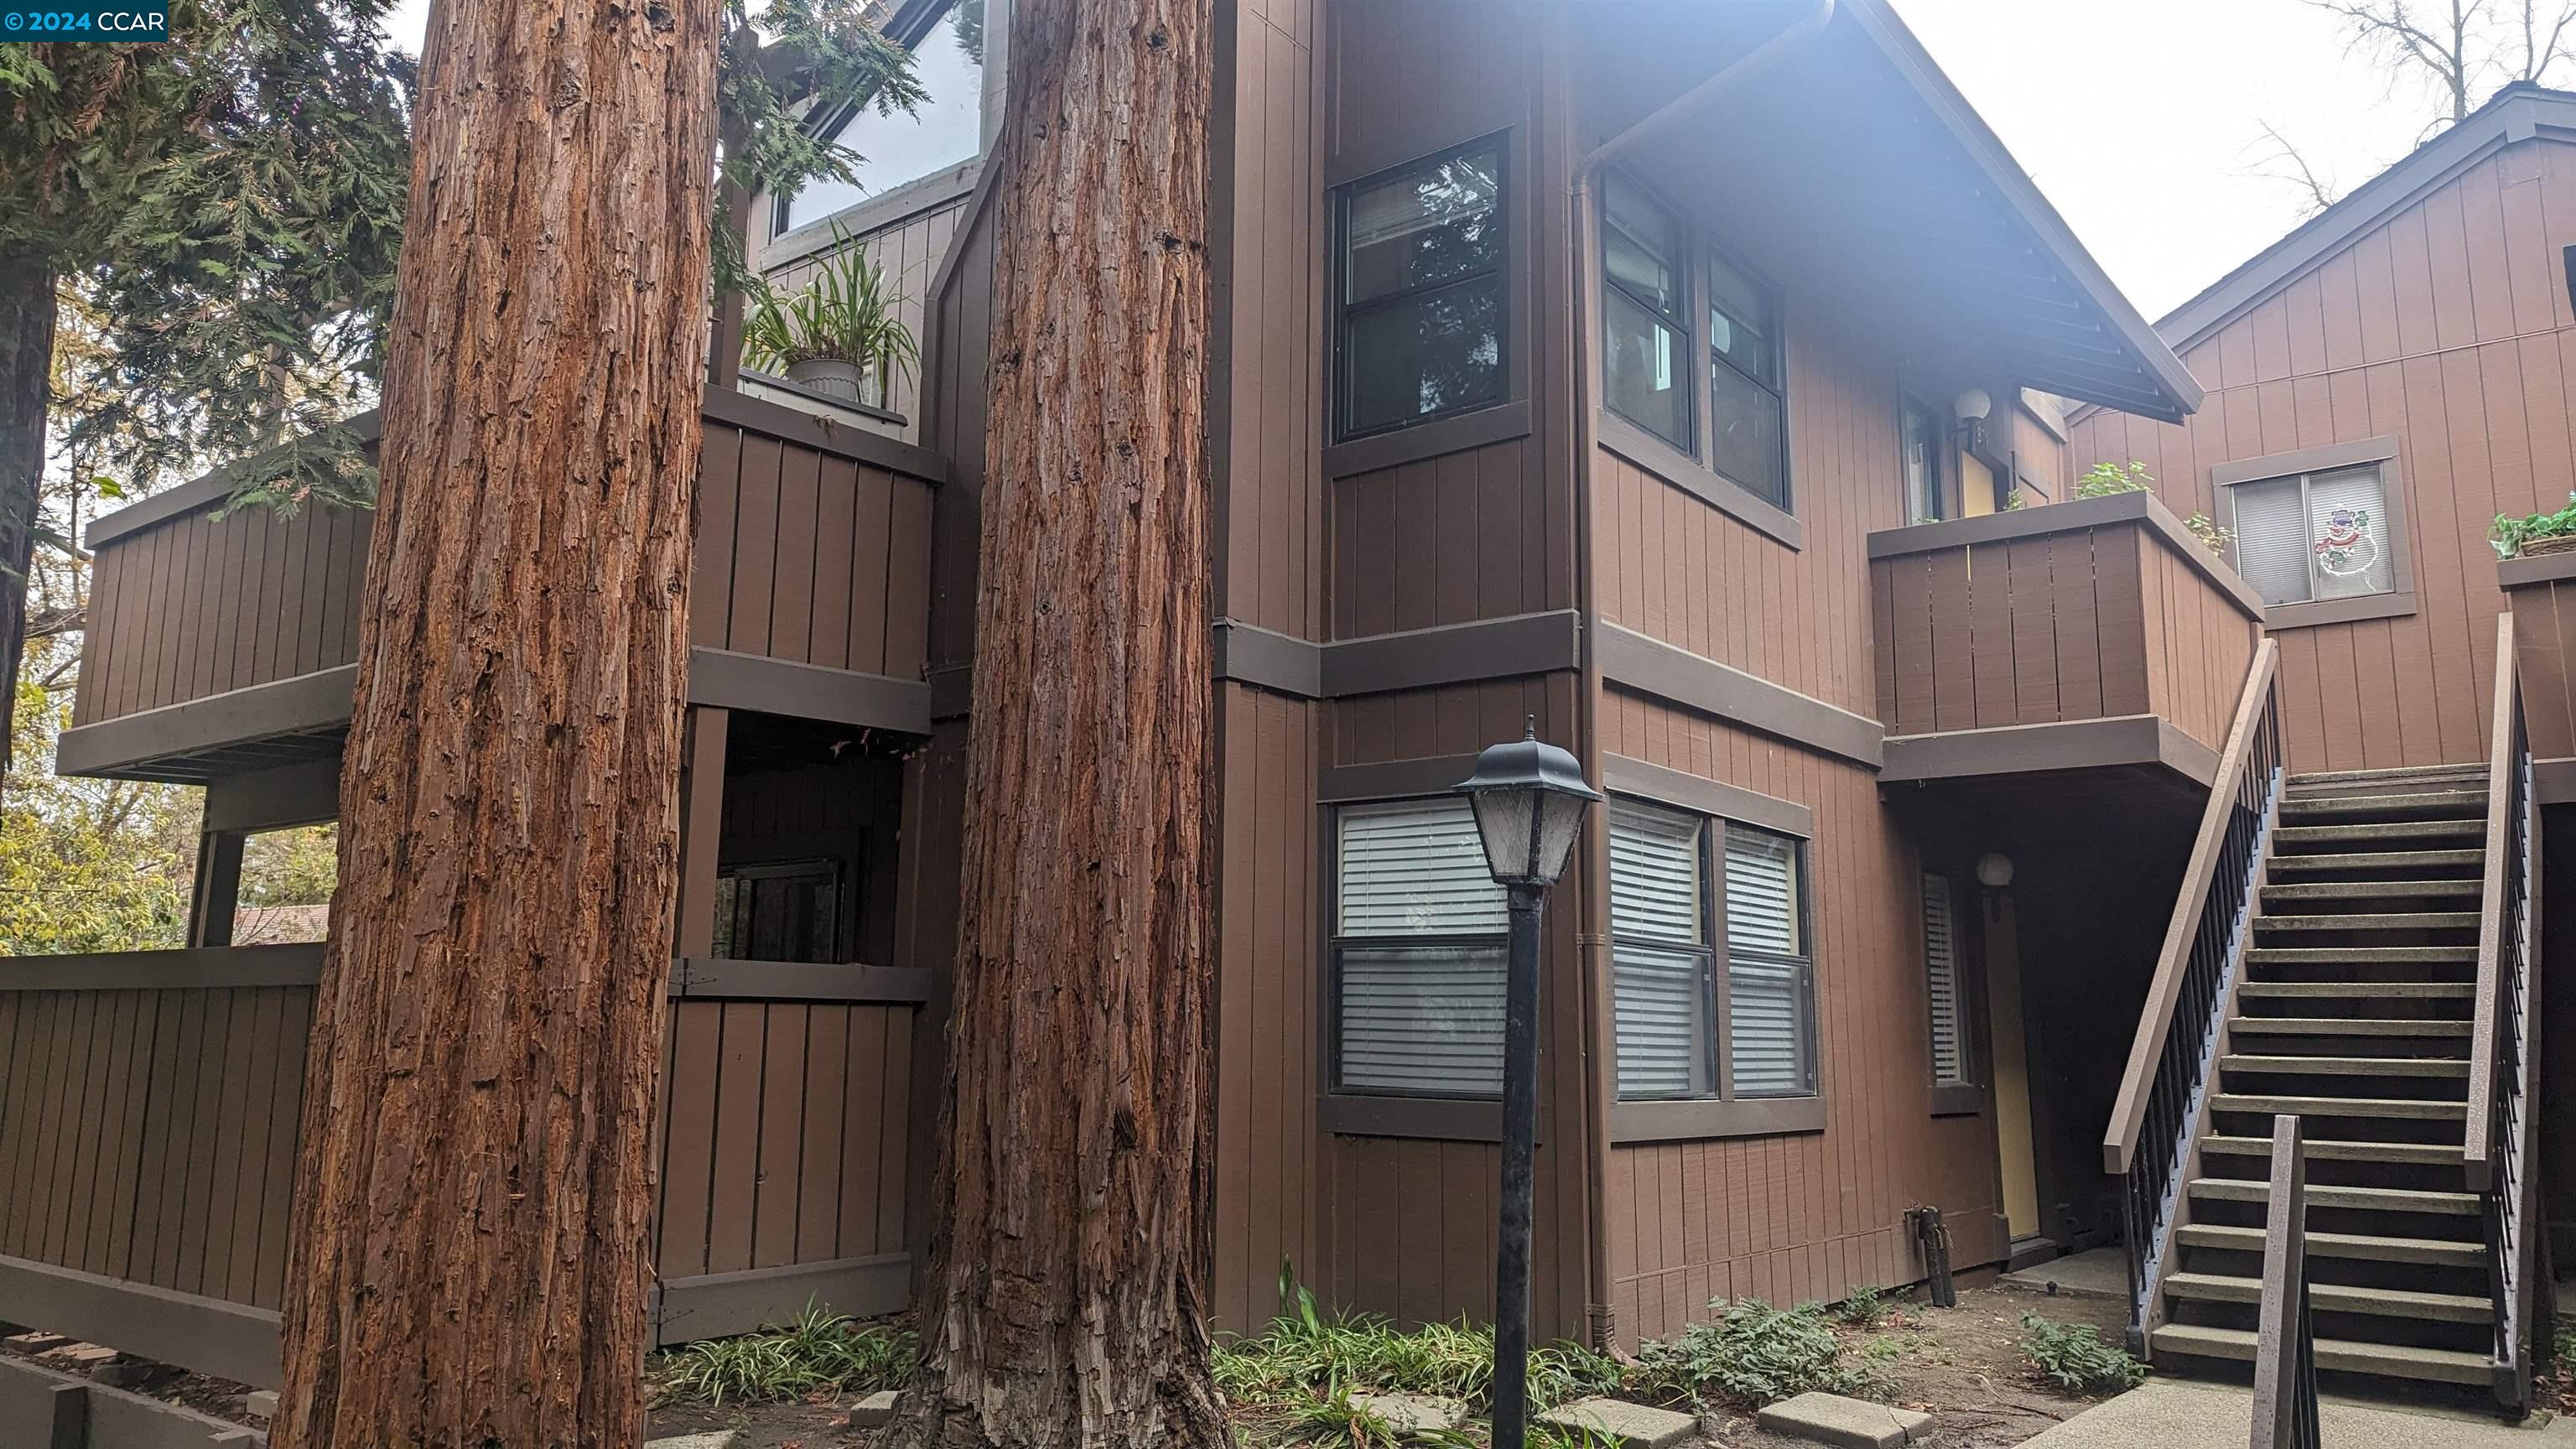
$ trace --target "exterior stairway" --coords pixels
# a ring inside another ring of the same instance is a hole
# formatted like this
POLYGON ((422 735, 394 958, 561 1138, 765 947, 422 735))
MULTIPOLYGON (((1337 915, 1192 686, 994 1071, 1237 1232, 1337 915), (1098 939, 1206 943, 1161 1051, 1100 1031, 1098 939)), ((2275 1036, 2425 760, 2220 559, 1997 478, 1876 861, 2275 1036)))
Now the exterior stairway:
POLYGON ((2250 951, 2216 1055, 2217 1080, 2183 1187, 2170 1262, 2159 1283, 2164 1313, 2149 1337, 2158 1367, 2189 1372, 2214 1360, 2251 1361, 2256 1351, 2272 1115, 2303 1117, 2308 1159, 2308 1259, 2319 1369, 2393 1379, 2489 1386, 2496 1324, 2481 1195, 2468 1190, 2462 1165, 2486 823, 2486 769, 2292 775, 2270 838, 2250 951))

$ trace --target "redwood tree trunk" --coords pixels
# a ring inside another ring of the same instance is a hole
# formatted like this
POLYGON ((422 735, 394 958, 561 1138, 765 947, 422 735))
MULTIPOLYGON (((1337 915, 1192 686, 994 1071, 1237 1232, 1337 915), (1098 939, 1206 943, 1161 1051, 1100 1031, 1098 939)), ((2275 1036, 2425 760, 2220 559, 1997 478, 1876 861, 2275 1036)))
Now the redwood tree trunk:
POLYGON ((55 277, 31 258, 0 256, 0 774, 6 774, 11 764, 17 681, 22 661, 33 543, 45 454, 51 359, 56 326, 55 277))
POLYGON ((355 705, 341 781, 340 888, 314 1019, 283 1334, 284 1393, 274 1442, 292 1446, 632 1446, 640 1441, 655 1098, 673 928, 688 583, 706 327, 718 0, 617 5, 555 0, 442 0, 430 9, 404 246, 387 344, 380 500, 367 566, 355 705))
POLYGON ((1210 1134, 1209 572, 1204 444, 1207 124, 1212 65, 1209 0, 1018 0, 1012 7, 991 342, 989 430, 959 948, 930 1283, 920 1314, 925 1360, 893 1442, 941 1446, 1218 1445, 1228 1442, 1211 1379, 1202 1272, 1210 1134))

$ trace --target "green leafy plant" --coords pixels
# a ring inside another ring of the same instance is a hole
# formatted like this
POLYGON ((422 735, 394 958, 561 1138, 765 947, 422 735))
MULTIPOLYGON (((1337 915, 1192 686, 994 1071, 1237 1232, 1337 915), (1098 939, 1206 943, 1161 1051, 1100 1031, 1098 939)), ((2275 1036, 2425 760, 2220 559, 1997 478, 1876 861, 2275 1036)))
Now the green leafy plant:
POLYGON ((2218 526, 2206 513, 2196 512, 2183 520, 2184 527, 2198 539, 2205 548, 2223 558, 2237 537, 2235 531, 2218 526))
POLYGON ((1722 1312, 1716 1321, 1690 1324, 1677 1339, 1645 1341, 1639 1353, 1639 1385, 1666 1402, 1686 1402, 1702 1407, 1717 1401, 1758 1408, 1814 1389, 1865 1398, 1885 1395, 1891 1385, 1873 1369, 1844 1364, 1841 1345, 1820 1304, 1781 1310, 1755 1298, 1730 1303, 1712 1301, 1722 1312))
POLYGON ((810 360, 835 359, 871 369, 880 391, 898 371, 908 377, 920 360, 917 339, 899 314, 905 299, 882 267, 835 226, 836 253, 804 287, 786 295, 762 282, 748 295, 744 326, 744 363, 773 372, 810 360))
POLYGON ((2072 496, 2079 499, 2109 496, 2132 492, 2151 491, 2154 480, 2141 462, 2134 460, 2126 464, 2104 462, 2095 464, 2078 480, 2072 496))
POLYGON ((862 1324, 810 1304, 792 1325, 766 1332, 698 1342, 666 1357, 661 1364, 661 1387, 670 1396, 721 1407, 725 1402, 790 1399, 821 1391, 870 1393, 907 1383, 918 1353, 913 1330, 888 1324, 862 1324))
POLYGON ((1845 1299, 1834 1307, 1834 1316, 1847 1326, 1864 1329, 1874 1329, 1893 1311, 1894 1305, 1888 1294, 1877 1285, 1861 1285, 1850 1290, 1845 1299))
POLYGON ((2500 513, 2496 516, 2488 538, 2500 558, 2516 557, 2525 545, 2535 540, 2576 534, 2576 492, 2571 492, 2569 505, 2553 513, 2535 513, 2519 518, 2500 513))
POLYGON ((2124 1349, 2104 1342, 2091 1325, 2061 1325, 2035 1313, 2025 1312, 2020 1319, 2024 1332, 2017 1346, 2040 1377, 2071 1393, 2082 1395, 2111 1393, 2133 1388, 2147 1376, 2147 1367, 2124 1349))

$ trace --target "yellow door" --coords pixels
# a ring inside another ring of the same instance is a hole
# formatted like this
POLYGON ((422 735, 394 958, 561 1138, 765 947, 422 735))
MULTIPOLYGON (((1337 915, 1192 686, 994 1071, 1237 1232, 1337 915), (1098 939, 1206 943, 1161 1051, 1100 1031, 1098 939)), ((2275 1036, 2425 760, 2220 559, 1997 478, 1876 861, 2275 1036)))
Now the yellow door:
POLYGON ((2015 1239, 2037 1235, 2041 1230, 2039 1200, 2035 1176, 2022 999, 2013 907, 2009 895, 1998 891, 1988 897, 1985 957, 1992 1063, 1990 1071, 2004 1202, 2009 1229, 2015 1239))

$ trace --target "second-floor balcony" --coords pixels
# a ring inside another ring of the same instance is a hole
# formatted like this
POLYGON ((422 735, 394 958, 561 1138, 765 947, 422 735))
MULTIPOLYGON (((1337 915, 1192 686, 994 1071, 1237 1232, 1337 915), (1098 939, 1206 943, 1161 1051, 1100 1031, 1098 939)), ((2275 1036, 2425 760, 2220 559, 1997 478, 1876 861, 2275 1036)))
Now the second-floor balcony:
MULTIPOLYGON (((191 782, 336 755, 350 715, 371 510, 312 506, 285 517, 263 507, 224 511, 230 482, 219 472, 99 519, 88 534, 95 556, 90 620, 72 726, 62 737, 57 766, 65 773, 191 782)), ((939 455, 871 429, 863 417, 829 418, 725 389, 705 395, 692 618, 690 701, 914 734, 929 732, 928 644, 933 497, 947 470, 939 455)))
POLYGON ((2204 789, 2214 771, 2263 626, 2261 598, 2150 494, 2137 492, 1878 532, 1869 536, 1878 704, 1889 734, 1882 782, 1970 781, 2106 769, 2204 789))

